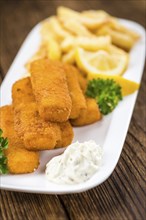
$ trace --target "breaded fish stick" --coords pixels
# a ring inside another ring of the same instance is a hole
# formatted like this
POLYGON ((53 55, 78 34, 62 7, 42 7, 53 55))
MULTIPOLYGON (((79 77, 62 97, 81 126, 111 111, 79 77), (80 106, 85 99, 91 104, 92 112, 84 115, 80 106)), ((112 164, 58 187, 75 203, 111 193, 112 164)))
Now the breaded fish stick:
POLYGON ((24 145, 22 141, 18 136, 14 129, 14 120, 12 106, 5 106, 0 108, 0 114, 1 118, 0 122, 0 126, 3 131, 3 136, 8 138, 8 149, 5 150, 5 156, 6 154, 8 160, 7 162, 8 168, 10 173, 19 174, 26 173, 30 173, 34 171, 38 167, 39 163, 39 156, 38 152, 28 151, 24 148, 24 145))
POLYGON ((6 151, 6 152, 10 152, 8 151, 10 150, 14 147, 15 149, 15 147, 20 148, 24 148, 23 143, 23 141, 19 138, 14 129, 14 117, 12 107, 11 105, 6 105, 8 106, 4 106, 0 108, 0 126, 3 131, 3 135, 4 137, 8 137, 9 142, 9 146, 10 146, 6 151))
POLYGON ((58 142, 56 146, 56 148, 63 147, 65 147, 71 144, 74 136, 73 129, 69 121, 65 121, 67 122, 60 123, 61 133, 61 141, 58 142))
POLYGON ((85 78, 81 72, 77 71, 77 74, 80 87, 82 89, 83 93, 85 93, 87 88, 87 84, 88 82, 87 78, 85 78))
POLYGON ((81 111, 87 108, 86 103, 86 101, 82 91, 79 84, 77 72, 79 71, 74 67, 70 65, 66 64, 64 64, 64 67, 66 75, 68 87, 70 94, 70 95, 72 102, 72 107, 69 119, 74 119, 78 117, 81 111))
POLYGON ((35 96, 33 94, 32 87, 30 79, 30 77, 25 77, 27 78, 24 78, 15 82, 13 85, 12 92, 12 96, 13 104, 14 108, 20 106, 20 104, 25 104, 34 103, 35 101, 35 96))
POLYGON ((17 133, 21 138, 24 142, 25 148, 29 150, 45 150, 54 148, 58 140, 59 142, 61 138, 61 133, 60 128, 57 123, 49 122, 44 121, 39 115, 39 114, 33 93, 30 80, 30 77, 27 77, 16 82, 13 86, 12 91, 12 95, 14 110, 14 126, 17 133))
POLYGON ((65 73, 63 66, 59 61, 52 61, 45 59, 41 59, 33 62, 32 63, 30 69, 31 75, 31 79, 33 90, 35 96, 39 111, 40 116, 44 119, 47 120, 55 122, 62 122, 67 121, 70 115, 72 105, 71 100, 68 89, 65 73))
POLYGON ((101 117, 102 117, 97 104, 95 100, 95 99, 90 98, 86 98, 87 110, 83 110, 80 115, 77 119, 71 120, 71 124, 74 126, 82 126, 86 125, 91 124, 101 119, 101 117))

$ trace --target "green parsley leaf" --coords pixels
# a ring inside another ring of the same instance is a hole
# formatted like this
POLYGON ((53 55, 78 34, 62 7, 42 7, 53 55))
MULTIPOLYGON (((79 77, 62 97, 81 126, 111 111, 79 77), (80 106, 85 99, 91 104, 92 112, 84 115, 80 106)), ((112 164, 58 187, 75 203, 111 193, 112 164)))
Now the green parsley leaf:
POLYGON ((116 83, 113 79, 93 79, 88 82, 87 90, 86 91, 86 95, 90 97, 95 98, 99 106, 101 113, 105 115, 113 111, 114 108, 116 107, 120 100, 122 100, 122 94, 120 85, 116 83))
POLYGON ((4 150, 8 148, 8 139, 3 137, 2 138, 2 133, 3 133, 2 129, 0 129, 0 174, 4 174, 8 173, 7 162, 7 158, 4 154, 4 150))

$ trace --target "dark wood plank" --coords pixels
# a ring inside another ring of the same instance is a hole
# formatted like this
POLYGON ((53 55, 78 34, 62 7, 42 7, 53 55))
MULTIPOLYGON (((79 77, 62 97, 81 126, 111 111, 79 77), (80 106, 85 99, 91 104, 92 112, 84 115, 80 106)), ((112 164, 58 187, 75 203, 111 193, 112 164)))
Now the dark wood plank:
POLYGON ((45 220, 49 219, 54 220, 58 219, 59 220, 64 220, 68 219, 68 218, 57 196, 49 195, 31 194, 25 193, 11 192, 1 191, 1 206, 2 218, 0 218, 0 219, 7 220, 24 220, 41 219, 45 220))
MULTIPOLYGON (((2 219, 41 219, 75 219, 108 220, 140 220, 145 219, 145 193, 145 158, 145 138, 146 128, 145 124, 146 118, 145 112, 146 104, 145 99, 146 89, 145 85, 146 81, 146 69, 145 69, 140 90, 132 119, 122 153, 116 169, 108 180, 100 186, 86 192, 79 194, 54 196, 44 195, 40 195, 1 191, 1 209, 2 219)), ((0 5, 1 15, 1 42, 0 46, 1 56, 1 72, 4 76, 8 70, 17 52, 28 33, 32 28, 36 24, 43 19, 54 14, 58 5, 65 5, 76 10, 93 9, 103 9, 115 16, 133 20, 145 26, 145 1, 141 0, 129 0, 125 1, 121 0, 115 0, 111 1, 105 0, 100 1, 96 0, 87 1, 83 0, 69 1, 47 1, 43 0, 17 1, 6 1, 2 0, 0 5)))
MULTIPOLYGON (((141 135, 141 130, 145 133, 146 131, 146 125, 145 120, 146 114, 145 107, 146 109, 145 103, 146 105, 145 99, 146 101, 146 85, 145 87, 146 83, 146 67, 145 65, 144 73, 142 79, 142 81, 139 92, 136 104, 134 114, 132 119, 133 119, 139 128, 140 129, 138 129, 141 135)), ((145 139, 145 135, 144 134, 140 136, 142 136, 142 138, 145 139)), ((143 139, 143 143, 145 146, 144 141, 143 139)), ((139 136, 140 135, 136 136, 139 137, 139 136)), ((140 138, 141 140, 141 137, 140 138)))

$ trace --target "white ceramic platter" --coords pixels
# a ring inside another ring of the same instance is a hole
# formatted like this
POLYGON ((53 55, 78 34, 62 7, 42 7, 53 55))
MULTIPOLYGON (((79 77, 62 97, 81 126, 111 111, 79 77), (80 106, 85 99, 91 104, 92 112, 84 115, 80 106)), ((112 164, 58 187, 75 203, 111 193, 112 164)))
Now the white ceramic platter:
MULTIPOLYGON (((128 96, 123 99, 112 113, 105 117, 99 122, 95 123, 95 124, 74 129, 75 136, 73 141, 77 141, 83 142, 92 139, 103 147, 104 154, 101 168, 91 179, 86 182, 80 184, 74 185, 57 185, 48 181, 45 176, 45 166, 49 159, 55 155, 60 153, 64 150, 62 149, 48 151, 45 151, 41 153, 39 169, 35 173, 19 175, 4 175, 0 177, 0 183, 1 189, 18 191, 38 193, 55 194, 76 193, 84 191, 92 188, 100 184, 106 180, 111 174, 115 168, 121 153, 122 148, 125 140, 128 128, 134 107, 136 101, 137 93, 136 91, 134 94, 128 96)), ((11 104, 11 92, 12 84, 23 76, 26 71, 24 65, 35 52, 39 48, 40 38, 39 32, 40 28, 40 23, 34 27, 24 42, 18 53, 7 74, 5 78, 1 87, 1 105, 11 104)), ((141 38, 137 43, 132 50, 130 54, 130 63, 124 77, 140 83, 141 78, 142 76, 145 58, 145 31, 143 27, 136 23, 131 21, 120 19, 121 23, 140 34, 141 38)))

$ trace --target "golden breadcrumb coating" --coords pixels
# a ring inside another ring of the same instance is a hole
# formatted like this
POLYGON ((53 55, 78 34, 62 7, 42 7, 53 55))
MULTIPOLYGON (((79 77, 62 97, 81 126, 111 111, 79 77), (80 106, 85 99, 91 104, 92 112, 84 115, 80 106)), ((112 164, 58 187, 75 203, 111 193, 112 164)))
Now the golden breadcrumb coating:
POLYGON ((69 121, 65 121, 67 122, 60 123, 61 133, 61 137, 62 137, 61 141, 58 142, 56 146, 56 148, 63 147, 65 147, 71 144, 73 139, 74 135, 73 129, 69 121))
POLYGON ((86 76, 84 76, 77 68, 77 74, 80 87, 81 88, 83 93, 85 94, 87 87, 88 80, 87 80, 86 76))
POLYGON ((35 102, 35 96, 33 95, 32 88, 30 80, 30 77, 26 77, 26 78, 21 79, 17 81, 13 84, 12 93, 12 95, 13 105, 16 106, 20 105, 22 103, 30 103, 35 102))
POLYGON ((32 85, 39 111, 40 116, 44 119, 47 120, 55 122, 63 122, 68 120, 71 110, 72 105, 71 100, 68 89, 65 73, 63 66, 63 64, 58 61, 52 61, 45 59, 42 59, 32 62, 30 69, 32 85))
POLYGON ((72 102, 72 107, 69 119, 74 119, 78 117, 79 116, 81 111, 87 108, 86 103, 86 101, 82 91, 79 84, 78 77, 78 70, 74 67, 70 65, 66 64, 64 64, 64 67, 66 75, 68 87, 70 94, 70 95, 72 102))
POLYGON ((15 174, 21 174, 34 172, 37 168, 39 163, 39 157, 38 153, 33 151, 29 151, 23 148, 22 148, 18 150, 17 149, 12 151, 7 155, 8 161, 7 165, 8 165, 9 172, 15 174))
POLYGON ((7 152, 13 148, 14 147, 20 148, 24 148, 23 143, 23 142, 18 136, 14 129, 14 119, 12 107, 11 105, 6 105, 8 106, 4 106, 0 108, 0 127, 3 131, 3 135, 4 137, 8 137, 9 139, 9 145, 12 146, 5 151, 7 152))
POLYGON ((8 138, 8 149, 5 150, 5 154, 7 157, 7 162, 8 168, 10 173, 19 174, 26 173, 30 173, 34 171, 38 167, 39 163, 39 156, 38 152, 29 151, 25 149, 23 142, 18 136, 14 129, 14 118, 12 106, 11 105, 9 106, 5 106, 0 108, 0 114, 1 118, 0 122, 0 126, 3 131, 3 136, 8 138))
POLYGON ((24 142, 25 148, 29 150, 42 150, 53 149, 58 141, 61 139, 61 135, 60 128, 57 123, 49 122, 45 121, 39 116, 38 107, 35 101, 31 85, 30 77, 27 77, 16 82, 13 86, 12 90, 12 94, 14 110, 14 127, 18 134, 24 142), (21 100, 18 103, 17 99, 21 100))
POLYGON ((91 124, 101 119, 102 117, 95 99, 90 98, 86 98, 87 109, 82 111, 80 115, 77 119, 71 120, 71 124, 74 126, 82 126, 86 125, 91 124))

